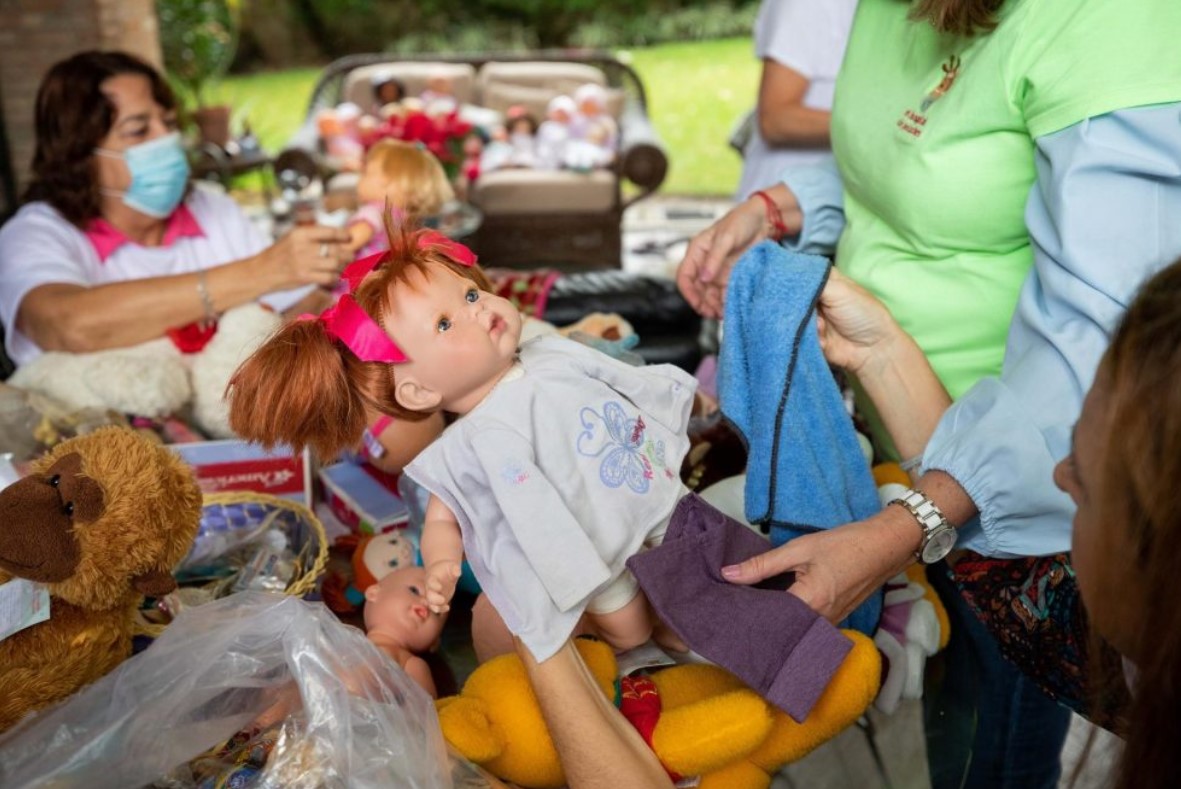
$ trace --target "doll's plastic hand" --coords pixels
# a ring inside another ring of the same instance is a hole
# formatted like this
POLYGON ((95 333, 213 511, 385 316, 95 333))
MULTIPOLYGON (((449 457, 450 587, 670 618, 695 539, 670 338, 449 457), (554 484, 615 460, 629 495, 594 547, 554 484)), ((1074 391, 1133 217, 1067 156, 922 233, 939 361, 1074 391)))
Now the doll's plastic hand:
POLYGON ((695 311, 707 318, 721 318, 723 314, 725 291, 730 271, 739 256, 755 243, 768 236, 763 203, 755 198, 738 205, 712 225, 694 236, 678 269, 676 278, 679 290, 695 311))
POLYGON ((287 289, 309 284, 331 287, 337 283, 340 271, 353 260, 353 253, 349 247, 350 236, 347 230, 315 225, 295 227, 260 255, 260 260, 266 271, 274 289, 287 289))
POLYGON ((722 574, 729 582, 749 585, 785 572, 795 572, 795 581, 788 591, 798 596, 813 609, 833 623, 841 621, 888 580, 914 561, 914 554, 921 537, 917 521, 900 507, 891 507, 868 519, 798 537, 785 544, 738 564, 722 568, 722 574))
POLYGON ((817 312, 817 322, 821 347, 829 363, 855 373, 861 372, 867 363, 884 361, 889 347, 903 336, 901 329, 884 305, 874 296, 834 268, 821 294, 817 312))
POLYGON ((426 598, 428 606, 433 613, 446 613, 450 608, 449 603, 453 596, 461 573, 461 567, 459 563, 451 560, 441 560, 432 563, 427 569, 426 598))

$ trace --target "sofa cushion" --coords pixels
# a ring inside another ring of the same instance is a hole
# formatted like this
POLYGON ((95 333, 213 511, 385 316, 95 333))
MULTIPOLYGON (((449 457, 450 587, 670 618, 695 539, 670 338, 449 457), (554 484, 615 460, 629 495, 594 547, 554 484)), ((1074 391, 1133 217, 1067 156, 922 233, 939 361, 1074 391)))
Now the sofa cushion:
POLYGON ((442 76, 450 79, 455 98, 462 104, 477 103, 475 93, 476 72, 472 64, 462 63, 402 61, 375 64, 356 68, 346 75, 342 96, 344 101, 350 101, 366 109, 373 103, 373 82, 375 78, 396 78, 405 86, 407 96, 416 97, 422 94, 430 78, 442 76))
POLYGON ((486 214, 503 215, 511 214, 609 212, 615 208, 617 188, 615 172, 608 170, 596 170, 586 173, 567 171, 545 171, 525 169, 504 169, 481 174, 474 187, 471 200, 486 214))
MULTIPOLYGON (((539 122, 544 120, 547 103, 554 97, 561 94, 572 95, 577 88, 588 83, 606 85, 605 75, 598 67, 583 63, 537 61, 515 62, 493 62, 483 65, 477 76, 480 104, 503 113, 512 105, 524 105, 539 122)), ((615 88, 606 88, 608 111, 617 119, 622 111, 625 98, 623 91, 615 88)))

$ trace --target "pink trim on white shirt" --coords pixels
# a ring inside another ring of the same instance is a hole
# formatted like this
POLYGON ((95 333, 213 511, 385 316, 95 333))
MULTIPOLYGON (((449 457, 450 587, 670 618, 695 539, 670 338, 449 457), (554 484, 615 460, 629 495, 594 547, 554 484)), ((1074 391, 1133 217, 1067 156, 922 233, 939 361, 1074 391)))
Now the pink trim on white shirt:
MULTIPOLYGON (((128 243, 136 243, 104 219, 97 218, 92 220, 84 234, 93 246, 102 264, 118 249, 128 243)), ((170 246, 179 238, 188 237, 204 237, 205 233, 188 207, 182 203, 168 218, 161 244, 164 248, 170 246)))

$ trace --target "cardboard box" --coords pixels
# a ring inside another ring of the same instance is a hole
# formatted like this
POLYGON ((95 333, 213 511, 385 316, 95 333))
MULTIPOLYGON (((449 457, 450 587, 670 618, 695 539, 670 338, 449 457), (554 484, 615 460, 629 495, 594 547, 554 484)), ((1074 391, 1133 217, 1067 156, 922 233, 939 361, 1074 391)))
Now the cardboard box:
POLYGON ((219 440, 169 445, 195 470, 198 483, 205 493, 244 490, 284 497, 312 507, 313 496, 311 459, 307 449, 297 454, 287 447, 277 446, 269 452, 259 445, 237 440, 219 440))
POLYGON ((406 505, 396 493, 396 478, 366 466, 346 461, 321 468, 319 474, 326 502, 335 516, 351 530, 364 534, 378 534, 406 526, 409 520, 409 511, 406 505))

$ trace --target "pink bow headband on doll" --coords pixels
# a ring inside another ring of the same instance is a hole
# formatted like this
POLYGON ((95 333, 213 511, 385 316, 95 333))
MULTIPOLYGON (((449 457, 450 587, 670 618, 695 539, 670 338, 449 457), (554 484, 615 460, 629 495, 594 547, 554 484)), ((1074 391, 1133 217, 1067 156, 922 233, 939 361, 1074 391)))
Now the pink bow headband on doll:
MULTIPOLYGON (((355 261, 343 270, 342 275, 348 286, 348 291, 333 305, 316 316, 309 314, 300 315, 298 320, 320 320, 329 335, 342 341, 360 360, 365 362, 400 363, 409 360, 406 355, 380 326, 360 306, 352 295, 367 275, 377 268, 388 253, 383 251, 355 261)), ((470 249, 432 229, 419 234, 417 248, 434 248, 457 264, 471 268, 478 258, 470 249)))

